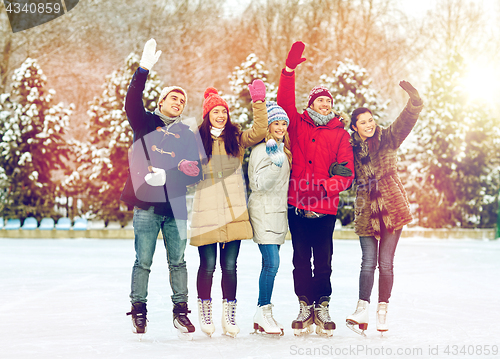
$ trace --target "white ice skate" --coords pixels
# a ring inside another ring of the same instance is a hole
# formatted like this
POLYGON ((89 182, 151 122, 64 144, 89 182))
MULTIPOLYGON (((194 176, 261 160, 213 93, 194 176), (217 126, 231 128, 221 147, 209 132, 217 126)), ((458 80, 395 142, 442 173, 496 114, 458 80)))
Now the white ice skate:
POLYGON ((235 321, 236 308, 237 302, 236 300, 232 301, 228 301, 227 299, 223 299, 222 327, 223 334, 230 336, 234 338, 240 332, 240 328, 238 326, 235 321))
POLYGON ((212 315, 212 299, 203 300, 198 297, 198 309, 200 328, 207 336, 211 337, 215 330, 215 326, 213 322, 212 315))
POLYGON ((336 326, 332 320, 329 314, 329 302, 330 298, 325 296, 320 298, 319 304, 316 304, 314 311, 314 321, 316 325, 316 334, 322 336, 329 337, 333 336, 333 331, 335 330, 336 326))
POLYGON ((384 332, 388 331, 387 316, 388 303, 384 302, 379 302, 377 308, 377 314, 376 319, 377 317, 377 330, 383 335, 384 332))
POLYGON ((278 337, 282 334, 281 329, 277 324, 274 319, 272 313, 272 304, 262 306, 258 307, 253 319, 254 323, 254 334, 259 334, 259 333, 278 337))
POLYGON ((299 299, 299 303, 300 307, 298 317, 292 323, 292 327, 295 336, 302 336, 308 334, 312 332, 312 325, 314 322, 314 310, 313 305, 309 303, 306 297, 300 296, 299 299))
POLYGON ((354 313, 350 315, 346 318, 346 324, 348 328, 352 330, 356 333, 365 336, 367 335, 363 332, 368 328, 369 312, 369 302, 359 299, 358 301, 356 309, 354 313))

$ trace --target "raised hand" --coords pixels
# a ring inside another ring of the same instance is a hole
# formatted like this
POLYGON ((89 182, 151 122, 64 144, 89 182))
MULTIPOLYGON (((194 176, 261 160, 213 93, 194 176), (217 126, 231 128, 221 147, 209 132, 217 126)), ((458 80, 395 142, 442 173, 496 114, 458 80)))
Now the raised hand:
POLYGON ((307 59, 302 57, 305 47, 304 43, 300 41, 298 41, 293 44, 288 54, 286 61, 286 66, 290 68, 290 69, 294 69, 300 64, 306 60, 307 59))
POLYGON ((272 163, 281 168, 283 164, 286 159, 286 156, 284 152, 284 143, 281 143, 279 147, 274 139, 269 139, 266 144, 266 152, 270 158, 272 163))
POLYGON ((253 81, 253 83, 248 85, 249 91, 253 102, 261 101, 265 102, 266 88, 264 82, 261 80, 257 79, 253 81))
POLYGON ((160 51, 156 51, 156 47, 157 45, 155 40, 154 39, 150 39, 145 44, 141 60, 140 61, 140 66, 148 70, 151 70, 154 65, 158 60, 162 52, 160 49, 160 51))
POLYGON ((189 176, 196 177, 199 173, 199 169, 197 165, 197 162, 195 161, 182 160, 179 165, 179 170, 183 172, 185 174, 189 176))
POLYGON ((407 92, 413 105, 416 106, 420 106, 423 102, 419 95, 418 91, 408 82, 403 80, 404 81, 400 81, 399 85, 407 92))
POLYGON ((329 169, 329 173, 330 177, 337 175, 346 177, 350 177, 352 175, 352 171, 348 168, 344 166, 349 162, 346 161, 339 164, 336 162, 332 163, 329 169))

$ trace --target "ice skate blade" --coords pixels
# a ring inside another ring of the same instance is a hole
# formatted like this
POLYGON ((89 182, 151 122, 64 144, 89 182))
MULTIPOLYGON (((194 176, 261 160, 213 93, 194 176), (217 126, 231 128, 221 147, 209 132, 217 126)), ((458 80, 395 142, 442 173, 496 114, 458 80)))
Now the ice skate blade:
POLYGON ((254 329, 254 331, 249 333, 252 335, 259 335, 263 337, 277 339, 282 338, 280 337, 284 335, 281 333, 267 333, 264 331, 259 331, 256 329, 254 329))
POLYGON ((179 338, 180 339, 184 341, 192 341, 193 339, 193 334, 190 332, 182 332, 178 330, 177 334, 179 338))
POLYGON ((211 338, 214 332, 211 333, 207 332, 203 332, 205 335, 211 338))
POLYGON ((193 338, 193 332, 189 332, 187 328, 178 323, 178 322, 174 320, 174 326, 177 330, 179 339, 184 340, 192 340, 193 338))
POLYGON ((305 336, 310 334, 311 332, 312 334, 312 330, 311 326, 307 326, 309 327, 298 329, 293 328, 294 332, 294 335, 299 337, 301 336, 305 336))
POLYGON ((236 338, 236 337, 238 333, 233 333, 225 331, 224 330, 223 334, 229 337, 236 338))
POLYGON ((357 322, 350 320, 346 320, 346 326, 350 329, 356 333, 365 337, 366 337, 366 334, 364 333, 368 326, 368 324, 366 323, 358 324, 357 322), (359 325, 359 329, 355 327, 359 325))
POLYGON ((255 334, 272 335, 276 335, 280 336, 283 335, 283 331, 282 330, 279 332, 266 332, 261 326, 256 323, 254 323, 254 332, 250 334, 255 334))
POLYGON ((332 337, 333 335, 334 330, 332 329, 323 329, 319 326, 316 326, 316 330, 315 330, 317 335, 324 337, 332 337))

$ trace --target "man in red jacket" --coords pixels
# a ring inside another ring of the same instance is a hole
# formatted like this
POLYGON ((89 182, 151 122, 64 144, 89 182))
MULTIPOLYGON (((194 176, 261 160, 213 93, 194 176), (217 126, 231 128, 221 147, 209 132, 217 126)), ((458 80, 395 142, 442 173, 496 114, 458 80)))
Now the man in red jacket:
POLYGON ((329 316, 329 303, 332 290, 330 281, 333 250, 333 233, 335 224, 340 192, 349 188, 354 178, 353 152, 349 141, 350 137, 344 126, 332 109, 333 97, 326 87, 315 86, 310 93, 307 107, 303 113, 297 113, 295 98, 295 68, 306 59, 302 57, 305 46, 302 42, 295 42, 290 51, 280 78, 277 102, 286 112, 290 120, 288 131, 290 137, 292 157, 292 167, 288 197, 288 218, 292 239, 294 288, 300 304, 300 311, 297 319, 291 323, 296 335, 311 331, 311 325, 315 322, 317 334, 331 336, 336 325, 329 316), (344 164, 346 161, 345 167, 338 168, 331 177, 329 171, 333 163, 344 164))

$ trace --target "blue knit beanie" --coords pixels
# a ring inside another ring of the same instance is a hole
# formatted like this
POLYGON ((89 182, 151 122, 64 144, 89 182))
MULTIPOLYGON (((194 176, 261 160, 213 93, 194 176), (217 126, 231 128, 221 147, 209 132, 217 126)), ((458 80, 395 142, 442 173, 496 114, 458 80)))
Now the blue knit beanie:
POLYGON ((272 101, 267 101, 266 104, 267 111, 268 117, 268 126, 273 122, 282 120, 286 121, 288 127, 289 123, 289 119, 286 113, 276 102, 272 101))

